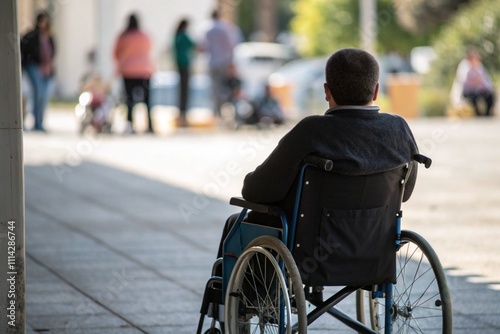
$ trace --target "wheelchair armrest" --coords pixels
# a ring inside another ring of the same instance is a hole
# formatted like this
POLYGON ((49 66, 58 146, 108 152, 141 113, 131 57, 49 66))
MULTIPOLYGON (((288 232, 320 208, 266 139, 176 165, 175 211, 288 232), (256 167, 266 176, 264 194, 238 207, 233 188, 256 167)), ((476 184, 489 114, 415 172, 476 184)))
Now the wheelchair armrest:
POLYGON ((318 168, 328 172, 332 170, 333 166, 333 161, 328 159, 313 155, 308 155, 304 160, 305 163, 309 163, 318 168))
POLYGON ((230 204, 236 206, 237 206, 255 211, 273 216, 280 217, 281 215, 282 210, 278 207, 270 205, 255 203, 246 201, 244 198, 240 197, 232 197, 230 200, 230 204))
POLYGON ((421 164, 424 164, 426 169, 430 168, 430 167, 432 163, 432 159, 429 158, 421 154, 415 154, 413 157, 414 160, 421 164))

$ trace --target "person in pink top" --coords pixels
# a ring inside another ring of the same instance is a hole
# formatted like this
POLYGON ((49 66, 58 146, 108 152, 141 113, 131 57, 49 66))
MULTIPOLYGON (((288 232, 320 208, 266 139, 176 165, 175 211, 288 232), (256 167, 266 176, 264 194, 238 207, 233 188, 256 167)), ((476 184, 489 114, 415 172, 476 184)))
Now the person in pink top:
POLYGON ((128 20, 128 24, 126 28, 119 36, 114 47, 114 58, 116 65, 117 74, 123 77, 123 79, 126 95, 126 101, 128 112, 127 120, 128 124, 127 132, 134 133, 133 126, 133 108, 136 103, 144 102, 147 106, 148 124, 148 132, 152 133, 154 132, 152 124, 149 96, 150 79, 155 70, 155 67, 150 57, 152 44, 149 36, 140 30, 138 19, 135 14, 131 14, 128 20))

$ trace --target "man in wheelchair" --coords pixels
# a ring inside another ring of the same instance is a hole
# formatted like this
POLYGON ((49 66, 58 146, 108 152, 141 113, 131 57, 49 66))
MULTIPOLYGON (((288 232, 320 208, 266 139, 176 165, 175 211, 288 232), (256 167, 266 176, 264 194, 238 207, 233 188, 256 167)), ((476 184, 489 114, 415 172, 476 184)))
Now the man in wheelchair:
MULTIPOLYGON (((413 156, 418 153, 417 145, 410 129, 405 120, 399 116, 380 112, 380 108, 372 104, 377 98, 379 87, 379 66, 374 57, 367 52, 357 49, 344 49, 333 53, 326 63, 326 81, 324 85, 325 99, 330 107, 324 115, 306 117, 281 139, 278 145, 266 160, 245 178, 242 190, 242 197, 251 202, 272 204, 284 208, 287 213, 291 212, 294 201, 294 193, 292 186, 305 158, 312 154, 334 161, 333 171, 347 175, 363 175, 381 172, 393 169, 413 160, 413 156)), ((418 163, 414 162, 405 189, 404 202, 410 197, 415 183, 418 163)), ((238 215, 232 215, 224 228, 222 240, 224 239, 238 215)), ((259 216, 258 221, 265 220, 272 224, 267 217, 259 216)), ((222 243, 217 256, 222 256, 222 243)))
MULTIPOLYGON (((407 123, 399 116, 381 112, 374 104, 379 90, 379 67, 374 57, 364 50, 349 48, 332 53, 326 64, 325 99, 330 107, 324 115, 306 117, 285 135, 267 159, 244 179, 241 199, 233 198, 230 203, 244 208, 241 213, 230 216, 224 227, 216 262, 204 296, 198 333, 202 332, 204 315, 212 317, 212 326, 205 333, 267 333, 306 333, 307 327, 323 313, 329 313, 359 333, 391 333, 399 320, 413 328, 427 328, 422 324, 415 325, 413 297, 401 302, 392 299, 392 288, 402 278, 397 272, 396 251, 404 247, 407 258, 420 253, 431 261, 433 274, 426 292, 439 290, 424 303, 431 301, 434 306, 423 308, 439 314, 424 318, 443 319, 443 330, 435 333, 451 333, 451 304, 442 268, 430 246, 418 235, 409 231, 401 231, 401 202, 409 199, 415 185, 418 161, 430 167, 430 160, 418 154, 417 144, 407 123), (357 290, 357 320, 351 319, 333 307, 340 301, 357 290), (373 290, 368 302, 370 325, 365 324, 363 297, 360 289, 373 290), (324 286, 347 286, 324 302, 322 292, 324 286), (385 322, 379 319, 379 311, 375 299, 384 296, 383 310, 385 322), (306 315, 305 300, 316 306, 315 310, 306 315)), ((411 260, 398 260, 406 265, 411 260)), ((425 266, 418 264, 417 272, 425 266)))

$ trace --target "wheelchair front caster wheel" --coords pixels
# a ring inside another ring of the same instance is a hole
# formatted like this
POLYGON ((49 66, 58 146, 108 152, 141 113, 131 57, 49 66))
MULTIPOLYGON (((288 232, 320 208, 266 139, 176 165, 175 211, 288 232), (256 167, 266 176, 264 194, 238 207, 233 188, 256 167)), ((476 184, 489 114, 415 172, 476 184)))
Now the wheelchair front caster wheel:
POLYGON ((222 334, 220 330, 217 328, 210 328, 212 329, 208 329, 204 334, 222 334))

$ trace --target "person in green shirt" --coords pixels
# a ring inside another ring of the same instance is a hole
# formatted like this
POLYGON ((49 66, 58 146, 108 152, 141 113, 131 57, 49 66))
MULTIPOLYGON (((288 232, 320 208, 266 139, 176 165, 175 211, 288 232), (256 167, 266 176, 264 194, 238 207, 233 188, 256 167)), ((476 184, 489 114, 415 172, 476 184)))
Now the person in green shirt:
POLYGON ((180 113, 178 120, 178 126, 187 126, 186 115, 188 99, 190 69, 192 53, 196 46, 192 39, 187 35, 187 30, 189 23, 187 19, 182 19, 179 23, 175 33, 174 44, 174 53, 179 76, 179 98, 178 105, 180 113))

